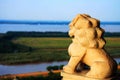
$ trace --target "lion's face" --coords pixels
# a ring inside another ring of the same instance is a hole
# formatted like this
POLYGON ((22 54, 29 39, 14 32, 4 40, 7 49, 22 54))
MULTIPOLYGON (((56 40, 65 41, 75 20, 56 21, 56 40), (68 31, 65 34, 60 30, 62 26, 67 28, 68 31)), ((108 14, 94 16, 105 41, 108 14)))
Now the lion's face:
POLYGON ((70 29, 69 31, 69 35, 70 37, 74 36, 74 35, 76 31, 77 30, 84 29, 82 28, 87 28, 91 27, 91 24, 89 20, 85 18, 81 15, 76 15, 78 16, 74 19, 73 20, 69 25, 70 29))

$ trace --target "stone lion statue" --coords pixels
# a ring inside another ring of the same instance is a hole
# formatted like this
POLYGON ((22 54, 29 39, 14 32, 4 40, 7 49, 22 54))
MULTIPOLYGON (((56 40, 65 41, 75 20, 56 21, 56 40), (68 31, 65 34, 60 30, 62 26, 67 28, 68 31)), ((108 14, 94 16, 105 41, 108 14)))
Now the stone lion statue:
MULTIPOLYGON (((78 14, 69 25, 70 26, 69 35, 71 37, 73 37, 72 42, 69 47, 68 50, 69 56, 70 54, 70 59, 67 65, 63 67, 63 71, 67 72, 68 73, 75 73, 76 71, 76 67, 80 67, 84 67, 84 65, 83 66, 79 64, 83 64, 87 65, 90 68, 85 75, 85 76, 93 78, 101 78, 99 79, 107 78, 111 76, 115 73, 117 69, 117 65, 113 58, 108 54, 107 53, 104 48, 105 42, 105 41, 102 36, 104 31, 101 27, 100 29, 100 21, 94 18, 93 18, 86 14, 78 14)), ((82 68, 81 69, 80 71, 82 71, 82 68)))

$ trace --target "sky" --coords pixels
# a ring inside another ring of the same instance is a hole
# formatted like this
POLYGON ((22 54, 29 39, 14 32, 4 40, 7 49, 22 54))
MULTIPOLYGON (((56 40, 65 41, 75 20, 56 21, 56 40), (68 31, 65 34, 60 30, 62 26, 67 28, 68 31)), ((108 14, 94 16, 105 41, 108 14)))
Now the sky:
POLYGON ((77 14, 83 14, 83 13, 91 15, 93 17, 98 19, 102 21, 120 21, 120 15, 119 17, 120 11, 120 7, 119 9, 120 1, 120 0, 0 0, 0 20, 55 20, 62 20, 64 21, 69 20, 69 21, 73 19, 77 14))

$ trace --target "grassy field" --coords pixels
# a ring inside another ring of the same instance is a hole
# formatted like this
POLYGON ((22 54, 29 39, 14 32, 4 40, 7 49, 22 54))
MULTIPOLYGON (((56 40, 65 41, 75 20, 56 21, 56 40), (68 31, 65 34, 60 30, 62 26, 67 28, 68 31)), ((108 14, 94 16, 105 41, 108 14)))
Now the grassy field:
MULTIPOLYGON (((70 38, 41 38, 25 37, 22 37, 12 40, 13 43, 22 45, 26 46, 31 47, 31 50, 27 52, 7 53, 3 54, 5 53, 0 54, 0 63, 3 64, 21 64, 28 63, 43 62, 60 61, 68 60, 69 58, 68 54, 67 49, 70 43, 72 42, 70 38)), ((114 57, 120 57, 120 38, 105 38, 107 42, 106 46, 105 47, 108 52, 109 53, 114 57)))
POLYGON ((109 38, 105 38, 106 42, 105 48, 110 55, 114 57, 120 57, 120 38, 113 38, 107 37, 109 38))
POLYGON ((23 44, 21 45, 29 46, 33 48, 43 48, 45 49, 50 48, 48 49, 53 48, 67 48, 71 42, 70 38, 31 38, 33 37, 29 38, 25 37, 27 38, 19 38, 15 40, 13 40, 14 43, 23 44))

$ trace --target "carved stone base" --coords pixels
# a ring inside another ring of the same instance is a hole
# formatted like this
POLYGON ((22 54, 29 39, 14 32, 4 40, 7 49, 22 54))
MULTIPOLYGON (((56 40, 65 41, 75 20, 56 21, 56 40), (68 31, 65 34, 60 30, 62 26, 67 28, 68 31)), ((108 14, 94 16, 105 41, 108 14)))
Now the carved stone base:
POLYGON ((61 72, 61 76, 63 76, 62 80, 112 80, 112 78, 103 79, 91 78, 85 76, 85 75, 87 72, 88 71, 83 71, 79 73, 75 73, 73 74, 67 73, 63 71, 61 72))

